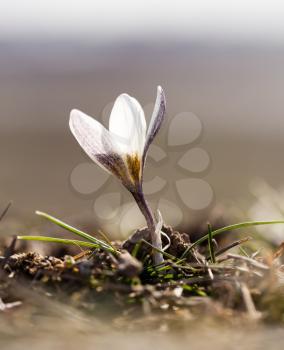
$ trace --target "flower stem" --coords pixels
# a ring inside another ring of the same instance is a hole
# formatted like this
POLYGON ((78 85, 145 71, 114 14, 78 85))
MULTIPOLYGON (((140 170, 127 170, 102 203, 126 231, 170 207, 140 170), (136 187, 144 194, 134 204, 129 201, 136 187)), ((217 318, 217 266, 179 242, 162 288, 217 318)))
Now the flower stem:
MULTIPOLYGON (((157 224, 151 209, 148 204, 146 200, 142 189, 141 189, 136 192, 132 192, 132 194, 138 206, 145 218, 147 223, 148 228, 150 232, 153 246, 159 250, 162 250, 162 245, 161 234, 160 232, 156 232, 156 226, 157 224)), ((164 261, 163 256, 160 252, 154 250, 153 255, 154 263, 155 265, 160 264, 164 261)))

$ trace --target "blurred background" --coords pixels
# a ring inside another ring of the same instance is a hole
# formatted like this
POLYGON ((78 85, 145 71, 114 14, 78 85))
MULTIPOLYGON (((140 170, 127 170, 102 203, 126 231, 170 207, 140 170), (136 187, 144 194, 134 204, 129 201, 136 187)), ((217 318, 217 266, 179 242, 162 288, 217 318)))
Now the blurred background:
MULTIPOLYGON (((252 205, 254 198, 250 183, 260 178, 275 188, 283 186, 284 172, 283 154, 284 144, 283 98, 284 74, 284 7, 280 1, 186 1, 178 0, 171 2, 159 0, 138 2, 129 0, 113 1, 63 0, 59 1, 9 0, 0 4, 0 190, 2 207, 12 198, 14 215, 24 215, 32 220, 34 209, 47 211, 60 217, 77 216, 92 212, 96 193, 77 193, 69 179, 75 167, 89 161, 70 134, 68 126, 69 113, 72 108, 77 108, 102 120, 105 109, 120 93, 126 92, 134 96, 144 105, 154 102, 157 84, 161 84, 166 92, 168 107, 167 125, 155 141, 156 145, 167 144, 167 131, 172 118, 182 112, 193 112, 202 123, 202 133, 187 148, 199 146, 210 155, 210 166, 195 177, 202 179, 213 188, 215 204, 238 203, 244 210, 252 205)), ((194 210, 184 219, 189 220, 196 215, 202 215, 203 210, 194 210)), ((174 165, 169 167, 166 162, 165 169, 171 169, 170 178, 175 181, 174 165)), ((111 192, 123 191, 118 183, 114 183, 111 192)), ((183 155, 184 149, 177 147, 172 153, 183 155)), ((181 173, 179 178, 192 176, 181 173)))

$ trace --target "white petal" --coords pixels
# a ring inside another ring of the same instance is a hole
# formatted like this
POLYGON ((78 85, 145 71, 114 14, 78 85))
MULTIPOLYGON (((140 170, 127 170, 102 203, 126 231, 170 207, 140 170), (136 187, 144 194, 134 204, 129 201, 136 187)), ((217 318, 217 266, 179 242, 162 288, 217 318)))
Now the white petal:
POLYGON ((166 101, 165 97, 164 92, 161 86, 158 86, 157 91, 157 95, 155 104, 153 112, 148 129, 145 144, 143 158, 144 162, 150 145, 158 132, 164 119, 165 115, 166 101))
POLYGON ((138 155, 142 156, 143 151, 145 143, 146 131, 146 123, 144 113, 142 108, 138 101, 132 97, 126 94, 121 94, 116 100, 111 113, 109 123, 109 128, 110 132, 118 136, 120 140, 123 149, 125 153, 138 153, 138 155))
POLYGON ((78 110, 72 110, 70 114, 70 119, 69 123, 70 129, 76 139, 80 145, 90 158, 95 162, 106 170, 109 171, 100 161, 100 156, 113 153, 117 153, 117 147, 111 135, 107 129, 100 123, 91 117, 78 110))

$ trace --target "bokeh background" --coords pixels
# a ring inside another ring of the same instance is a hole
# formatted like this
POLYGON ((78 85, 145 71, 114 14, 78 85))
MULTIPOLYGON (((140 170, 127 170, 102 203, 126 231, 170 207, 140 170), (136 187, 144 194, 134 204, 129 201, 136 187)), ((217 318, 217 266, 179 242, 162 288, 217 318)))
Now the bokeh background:
MULTIPOLYGON (((284 146, 283 96, 284 76, 284 8, 280 1, 181 1, 167 2, 162 0, 137 2, 128 0, 114 1, 63 0, 59 1, 9 0, 0 4, 0 181, 0 202, 3 206, 12 199, 14 216, 21 214, 32 220, 35 208, 50 212, 60 217, 77 216, 92 212, 95 195, 80 195, 70 185, 70 174, 77 165, 88 160, 75 142, 68 129, 69 111, 75 107, 100 118, 105 107, 121 93, 126 92, 134 96, 143 104, 153 103, 157 85, 161 84, 166 92, 168 104, 168 120, 180 112, 194 112, 203 123, 202 135, 192 145, 197 144, 210 154, 210 168, 199 176, 213 187, 215 203, 237 203, 242 209, 250 207, 254 199, 249 186, 254 179, 261 178, 275 188, 282 187, 284 176, 283 150, 284 146)), ((155 143, 164 142, 165 134, 161 133, 155 143)), ((195 215, 201 215, 200 211, 189 214, 188 221, 195 215)), ((123 191, 117 183, 117 191, 123 191)))

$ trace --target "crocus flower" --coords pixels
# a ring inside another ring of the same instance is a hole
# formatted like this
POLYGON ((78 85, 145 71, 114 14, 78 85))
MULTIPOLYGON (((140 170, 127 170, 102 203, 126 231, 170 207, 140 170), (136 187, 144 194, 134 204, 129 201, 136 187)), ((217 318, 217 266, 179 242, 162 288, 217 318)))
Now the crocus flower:
MULTIPOLYGON (((159 130, 165 115, 165 95, 160 85, 157 89, 157 97, 151 120, 147 131, 144 112, 141 106, 137 100, 127 94, 121 94, 116 100, 112 109, 109 121, 109 131, 100 123, 91 117, 76 109, 71 111, 70 118, 70 129, 80 145, 90 158, 109 173, 114 174, 131 193, 135 199, 147 222, 148 227, 151 233, 152 240, 152 244, 161 251, 162 248, 160 232, 157 232, 156 227, 157 223, 145 199, 142 186, 143 178, 143 171, 149 147, 159 130)), ((155 251, 154 256, 155 263, 159 263, 163 261, 162 255, 155 251)))

